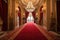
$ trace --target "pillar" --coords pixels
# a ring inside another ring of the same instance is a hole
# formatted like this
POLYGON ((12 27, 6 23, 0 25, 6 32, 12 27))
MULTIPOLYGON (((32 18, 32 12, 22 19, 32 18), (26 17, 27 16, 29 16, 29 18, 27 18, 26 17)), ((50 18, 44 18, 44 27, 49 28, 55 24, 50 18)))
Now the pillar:
POLYGON ((47 5, 47 28, 49 31, 50 27, 50 0, 46 0, 46 5, 47 3, 46 7, 47 5))
POLYGON ((10 30, 13 30, 15 26, 15 0, 8 0, 8 27, 9 25, 8 29, 10 30))
POLYGON ((53 17, 53 22, 54 20, 53 24, 54 22, 53 27, 53 31, 57 32, 57 15, 56 4, 56 0, 52 0, 52 10, 53 16, 52 14, 53 17))

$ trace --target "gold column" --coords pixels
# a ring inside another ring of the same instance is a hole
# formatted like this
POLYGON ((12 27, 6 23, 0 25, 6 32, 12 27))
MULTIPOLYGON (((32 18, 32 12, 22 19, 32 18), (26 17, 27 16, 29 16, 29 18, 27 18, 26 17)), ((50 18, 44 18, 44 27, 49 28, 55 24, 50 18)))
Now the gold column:
POLYGON ((56 0, 52 0, 52 9, 53 17, 55 21, 54 20, 55 25, 54 26, 54 30, 57 31, 57 15, 56 4, 56 0))
POLYGON ((15 28, 17 28, 17 18, 19 9, 18 8, 19 4, 18 4, 17 0, 15 0, 15 28))
POLYGON ((13 30, 15 26, 15 0, 8 0, 8 27, 9 25, 8 30, 13 30))
POLYGON ((12 0, 12 10, 13 22, 13 28, 15 28, 15 0, 12 0))
POLYGON ((49 31, 50 25, 50 0, 46 0, 46 5, 47 3, 46 7, 47 5, 47 28, 49 31))
POLYGON ((10 28, 10 21, 11 23, 10 19, 12 16, 12 0, 8 0, 8 31, 10 28))
POLYGON ((54 26, 51 27, 51 24, 53 21, 52 22, 53 19, 50 18, 54 18, 55 21, 54 22, 56 22, 53 24, 55 24, 53 29, 56 31, 57 29, 56 30, 57 26, 57 20, 56 9, 56 0, 48 0, 46 1, 47 7, 47 24, 48 30, 52 30, 50 29, 54 26))
POLYGON ((46 0, 43 4, 43 9, 42 7, 43 13, 43 25, 46 29, 47 27, 47 11, 46 6, 47 8, 46 4, 46 0))

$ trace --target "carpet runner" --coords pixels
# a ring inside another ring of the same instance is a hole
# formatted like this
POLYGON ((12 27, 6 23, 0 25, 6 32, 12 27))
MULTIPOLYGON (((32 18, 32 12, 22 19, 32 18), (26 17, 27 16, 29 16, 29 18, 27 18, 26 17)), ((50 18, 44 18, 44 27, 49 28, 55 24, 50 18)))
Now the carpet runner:
POLYGON ((35 23, 27 23, 23 29, 21 31, 16 37, 14 40, 48 40, 39 30, 36 26, 36 25, 33 24, 35 23))

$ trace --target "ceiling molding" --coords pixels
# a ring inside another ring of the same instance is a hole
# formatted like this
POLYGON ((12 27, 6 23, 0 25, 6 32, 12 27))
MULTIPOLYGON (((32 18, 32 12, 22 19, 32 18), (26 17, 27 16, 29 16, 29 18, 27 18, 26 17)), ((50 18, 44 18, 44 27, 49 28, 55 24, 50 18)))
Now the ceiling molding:
MULTIPOLYGON (((38 0, 40 1, 33 6, 36 8, 36 10, 42 5, 45 0, 38 0)), ((27 4, 22 2, 22 0, 18 0, 19 6, 23 8, 24 10, 27 4)), ((32 0, 32 1, 33 1, 34 0, 32 0)), ((25 2, 25 1, 24 0, 24 2, 25 2)))
POLYGON ((25 5, 27 5, 29 1, 30 1, 34 4, 32 5, 37 5, 38 4, 40 0, 35 1, 37 0, 22 0, 20 1, 25 5))

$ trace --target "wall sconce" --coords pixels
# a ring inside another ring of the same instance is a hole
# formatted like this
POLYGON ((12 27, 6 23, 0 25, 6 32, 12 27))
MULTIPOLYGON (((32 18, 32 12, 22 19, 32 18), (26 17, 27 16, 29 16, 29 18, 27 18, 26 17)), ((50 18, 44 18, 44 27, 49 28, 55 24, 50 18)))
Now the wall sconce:
POLYGON ((19 9, 20 8, 16 7, 16 13, 18 13, 19 9))
POLYGON ((44 12, 46 12, 46 7, 43 7, 42 10, 44 12))
POLYGON ((23 13, 23 16, 25 16, 25 13, 23 13))

